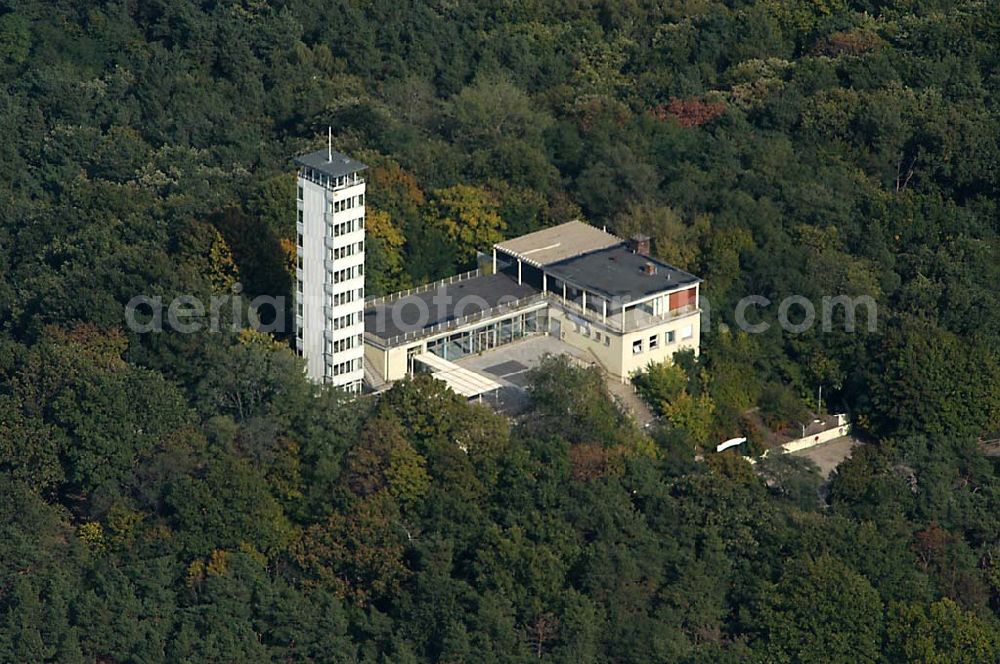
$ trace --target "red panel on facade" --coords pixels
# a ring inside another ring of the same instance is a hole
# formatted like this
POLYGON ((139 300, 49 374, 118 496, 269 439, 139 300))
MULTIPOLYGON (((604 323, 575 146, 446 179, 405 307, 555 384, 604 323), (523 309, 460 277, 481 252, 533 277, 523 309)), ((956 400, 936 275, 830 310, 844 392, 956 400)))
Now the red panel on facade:
POLYGON ((669 294, 669 310, 675 310, 681 308, 690 304, 694 304, 696 288, 689 288, 689 289, 669 294))

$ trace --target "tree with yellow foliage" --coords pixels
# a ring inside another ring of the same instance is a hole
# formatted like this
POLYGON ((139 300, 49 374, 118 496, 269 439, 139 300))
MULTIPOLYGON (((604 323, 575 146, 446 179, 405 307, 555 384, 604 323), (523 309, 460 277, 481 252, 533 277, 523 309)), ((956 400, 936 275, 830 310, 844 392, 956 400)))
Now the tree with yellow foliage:
POLYGON ((469 185, 457 185, 433 191, 433 201, 432 222, 440 227, 456 248, 458 262, 470 263, 476 255, 477 250, 484 250, 504 238, 505 223, 499 213, 499 202, 494 194, 481 188, 469 185))
POLYGON ((366 217, 367 257, 367 272, 366 287, 371 294, 381 294, 405 288, 408 282, 404 269, 404 256, 403 251, 406 240, 405 236, 394 223, 389 213, 379 209, 370 209, 366 217))

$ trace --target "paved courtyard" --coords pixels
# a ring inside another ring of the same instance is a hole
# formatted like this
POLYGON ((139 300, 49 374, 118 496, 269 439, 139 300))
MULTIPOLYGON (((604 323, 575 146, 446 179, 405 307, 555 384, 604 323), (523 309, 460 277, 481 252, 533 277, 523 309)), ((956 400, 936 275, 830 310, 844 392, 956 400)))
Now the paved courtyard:
POLYGON ((829 477, 834 469, 843 461, 849 457, 855 446, 862 444, 856 439, 850 436, 844 436, 813 447, 790 453, 794 456, 799 456, 809 458, 819 466, 821 475, 825 478, 829 477))
POLYGON ((519 413, 526 409, 529 403, 525 390, 528 372, 533 368, 538 366, 546 355, 567 355, 582 364, 591 364, 585 353, 551 336, 541 335, 520 340, 480 354, 468 356, 456 361, 458 365, 497 380, 503 387, 495 399, 492 395, 483 395, 483 401, 490 402, 501 411, 511 414, 519 413))

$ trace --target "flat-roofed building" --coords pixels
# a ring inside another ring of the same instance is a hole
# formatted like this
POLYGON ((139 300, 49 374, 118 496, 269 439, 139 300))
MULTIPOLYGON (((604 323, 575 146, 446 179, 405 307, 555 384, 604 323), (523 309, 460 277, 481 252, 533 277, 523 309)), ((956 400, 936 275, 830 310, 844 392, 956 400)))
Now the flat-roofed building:
POLYGON ((497 348, 526 336, 548 334, 592 356, 610 375, 623 381, 650 363, 666 361, 682 348, 698 351, 700 340, 699 278, 650 256, 648 238, 622 239, 582 222, 574 221, 496 244, 493 249, 493 273, 471 272, 419 288, 366 302, 364 317, 367 379, 371 386, 399 379, 414 370, 414 358, 428 353, 450 361, 497 348))
POLYGON ((306 373, 311 380, 334 385, 351 392, 361 392, 363 377, 363 334, 365 242, 365 165, 332 149, 328 148, 296 157, 295 162, 298 167, 297 188, 297 237, 295 309, 295 349, 306 360, 306 373))

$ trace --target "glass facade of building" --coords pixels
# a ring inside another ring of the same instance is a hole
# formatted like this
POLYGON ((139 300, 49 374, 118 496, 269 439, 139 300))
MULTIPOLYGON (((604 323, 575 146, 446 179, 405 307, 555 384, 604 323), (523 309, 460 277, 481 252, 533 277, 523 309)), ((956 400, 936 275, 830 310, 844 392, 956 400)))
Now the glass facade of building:
POLYGON ((467 355, 481 353, 525 337, 546 332, 548 325, 548 319, 546 309, 519 314, 475 328, 431 341, 427 345, 427 351, 444 359, 454 361, 467 355))

